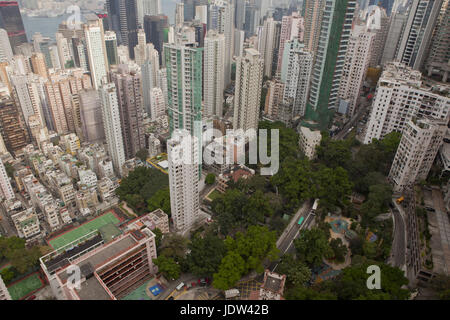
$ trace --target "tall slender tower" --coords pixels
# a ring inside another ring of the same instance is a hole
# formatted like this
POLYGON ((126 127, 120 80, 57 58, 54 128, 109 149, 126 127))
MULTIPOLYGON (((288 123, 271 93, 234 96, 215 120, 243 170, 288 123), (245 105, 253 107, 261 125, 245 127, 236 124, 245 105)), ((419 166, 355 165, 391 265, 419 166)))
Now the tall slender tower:
POLYGON ((234 113, 233 126, 234 130, 241 129, 245 131, 258 128, 261 94, 263 78, 264 61, 262 60, 259 52, 254 49, 246 49, 243 57, 237 57, 236 76, 236 84, 234 102, 234 113))
POLYGON ((17 46, 28 42, 22 18, 20 11, 18 1, 2 1, 0 7, 0 28, 6 29, 10 40, 11 46, 15 51, 17 46))
POLYGON ((118 37, 118 41, 120 45, 128 46, 130 58, 134 59, 134 50, 133 50, 137 43, 138 21, 138 13, 137 0, 107 0, 106 5, 108 13, 109 25, 113 31, 115 31, 118 37))
POLYGON ((135 65, 120 65, 116 72, 111 72, 111 80, 115 83, 118 99, 120 113, 120 117, 125 155, 125 159, 131 159, 135 157, 137 152, 145 148, 145 135, 143 126, 142 89, 142 83, 141 74, 138 66, 134 64, 135 65))
POLYGON ((107 75, 109 68, 104 33, 102 20, 92 13, 86 16, 88 21, 84 26, 84 31, 88 57, 92 81, 94 88, 97 89, 102 85, 102 82, 107 75))
POLYGON ((99 89, 100 103, 101 105, 104 129, 108 150, 112 160, 114 168, 117 174, 122 175, 122 167, 125 162, 125 153, 122 132, 119 105, 116 87, 114 83, 108 83, 103 85, 99 89))
POLYGON ((198 219, 200 214, 199 193, 199 187, 198 183, 199 169, 198 159, 200 151, 199 141, 186 130, 176 130, 167 144, 169 168, 169 182, 170 188, 171 210, 174 223, 175 229, 182 232, 190 229, 198 219))
POLYGON ((272 69, 274 62, 274 56, 278 50, 279 42, 275 41, 280 38, 276 36, 280 34, 280 23, 276 21, 270 17, 265 20, 264 25, 262 29, 262 33, 260 34, 259 49, 261 57, 264 61, 264 75, 269 78, 273 77, 272 76, 272 69))
MULTIPOLYGON (((334 0, 330 1, 323 1, 323 7, 313 12, 312 19, 319 19, 320 23, 314 28, 305 28, 305 39, 311 39, 309 41, 311 52, 315 52, 315 60, 312 75, 309 102, 306 109, 304 125, 314 127, 323 130, 327 130, 333 118, 335 109, 338 103, 338 96, 340 83, 353 20, 356 4, 356 0, 334 0), (317 31, 320 25, 320 32, 317 31)), ((312 5, 317 1, 310 0, 306 0, 307 7, 312 5)))
POLYGON ((6 171, 3 161, 0 160, 0 197, 3 199, 9 200, 15 198, 15 195, 10 182, 10 179, 6 171))
POLYGON ((435 75, 441 76, 443 82, 449 81, 450 67, 450 0, 445 0, 442 6, 441 10, 431 44, 429 56, 426 65, 428 76, 435 75))
POLYGON ((202 128, 196 128, 195 124, 200 122, 202 118, 202 62, 203 48, 196 48, 192 46, 172 43, 164 45, 165 62, 167 73, 168 107, 169 125, 171 134, 178 129, 183 129, 198 137, 200 142, 201 132, 202 128))
POLYGON ((214 115, 222 118, 223 112, 224 77, 223 75, 225 62, 225 36, 211 29, 208 33, 205 39, 204 56, 204 90, 205 112, 208 115, 214 115))
POLYGON ((411 6, 402 39, 400 43, 399 50, 397 54, 397 60, 405 64, 410 66, 416 70, 420 70, 422 68, 428 54, 428 50, 436 23, 442 6, 443 0, 414 0, 411 6))
POLYGON ((231 70, 234 48, 234 6, 230 3, 223 0, 214 0, 210 6, 210 18, 209 30, 213 29, 225 35, 225 44, 227 49, 225 52, 225 59, 224 80, 225 88, 229 85, 231 81, 231 70))
POLYGON ((351 117, 353 116, 356 110, 358 100, 362 92, 363 86, 370 63, 371 53, 373 51, 376 34, 366 30, 366 25, 355 25, 352 31, 346 56, 345 64, 340 87, 339 98, 348 105, 347 108, 347 114, 351 117))
POLYGON ((0 29, 0 62, 3 62, 8 61, 13 57, 13 53, 8 35, 7 31, 4 29, 0 29))

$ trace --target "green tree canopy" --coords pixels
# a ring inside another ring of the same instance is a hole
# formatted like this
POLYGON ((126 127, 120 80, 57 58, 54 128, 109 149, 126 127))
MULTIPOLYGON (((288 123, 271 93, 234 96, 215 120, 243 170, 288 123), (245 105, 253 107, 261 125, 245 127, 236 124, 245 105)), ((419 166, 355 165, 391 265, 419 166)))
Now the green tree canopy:
POLYGON ((333 251, 330 246, 325 231, 320 229, 314 228, 310 230, 305 230, 301 233, 300 238, 295 240, 294 243, 299 260, 302 261, 311 267, 315 267, 319 266, 322 262, 324 258, 331 258, 333 255, 333 251))
POLYGON ((280 262, 276 271, 280 274, 285 274, 287 277, 287 281, 295 286, 304 286, 311 278, 311 271, 305 264, 301 262, 296 260, 292 255, 287 254, 282 257, 280 262))
POLYGON ((203 276, 212 277, 214 273, 218 270, 222 260, 226 253, 226 247, 223 240, 208 232, 204 238, 197 236, 194 237, 188 247, 190 252, 187 258, 187 262, 190 270, 194 275, 201 277, 203 276))
POLYGON ((171 210, 170 195, 170 190, 168 187, 157 191, 147 202, 149 211, 153 211, 158 209, 162 209, 170 218, 171 214, 171 210))
POLYGON ((180 265, 172 258, 162 255, 157 258, 153 260, 153 261, 158 268, 159 272, 163 274, 166 278, 171 279, 177 279, 180 277, 181 269, 180 265))
POLYGON ((245 262, 241 256, 238 253, 231 251, 222 259, 218 272, 214 274, 213 281, 213 286, 217 289, 223 290, 227 290, 235 286, 235 285, 241 278, 245 271, 245 262))

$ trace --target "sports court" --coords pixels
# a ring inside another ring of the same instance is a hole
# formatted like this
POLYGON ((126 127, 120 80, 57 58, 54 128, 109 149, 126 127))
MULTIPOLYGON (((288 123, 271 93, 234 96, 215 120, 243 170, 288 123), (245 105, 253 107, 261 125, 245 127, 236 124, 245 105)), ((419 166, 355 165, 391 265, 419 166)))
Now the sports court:
POLYGON ((110 211, 102 215, 87 222, 76 228, 70 230, 62 234, 55 237, 48 241, 49 245, 53 247, 55 250, 59 249, 93 231, 98 230, 106 225, 111 224, 118 224, 121 220, 114 212, 110 211))
POLYGON ((12 284, 8 289, 11 296, 12 300, 19 300, 29 295, 44 286, 44 285, 39 276, 38 273, 34 273, 29 276, 12 284))

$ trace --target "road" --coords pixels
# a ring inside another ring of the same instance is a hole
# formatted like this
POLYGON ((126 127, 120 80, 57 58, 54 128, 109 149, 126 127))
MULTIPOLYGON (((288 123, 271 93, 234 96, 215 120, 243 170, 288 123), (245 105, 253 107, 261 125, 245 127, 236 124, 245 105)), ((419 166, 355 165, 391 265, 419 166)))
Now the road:
POLYGON ((392 246, 391 255, 390 261, 393 266, 401 268, 405 266, 406 262, 406 226, 403 218, 398 208, 398 204, 395 204, 395 208, 392 209, 394 220, 394 238, 392 246))
POLYGON ((356 125, 361 119, 365 114, 367 112, 367 108, 371 105, 371 101, 368 101, 367 98, 363 97, 359 108, 358 111, 339 133, 332 138, 335 140, 340 140, 345 139, 345 137, 353 130, 349 130, 352 128, 357 126, 356 125))
MULTIPOLYGON (((303 230, 310 227, 315 217, 309 213, 311 212, 312 205, 311 201, 308 201, 301 207, 293 218, 292 218, 290 223, 285 230, 277 242, 277 247, 281 252, 282 254, 289 253, 293 253, 294 249, 294 240, 297 239, 300 234, 301 230, 303 230), (299 227, 298 222, 301 217, 304 217, 305 219, 304 223, 299 227)), ((279 263, 274 261, 269 267, 270 270, 274 271, 279 263)))

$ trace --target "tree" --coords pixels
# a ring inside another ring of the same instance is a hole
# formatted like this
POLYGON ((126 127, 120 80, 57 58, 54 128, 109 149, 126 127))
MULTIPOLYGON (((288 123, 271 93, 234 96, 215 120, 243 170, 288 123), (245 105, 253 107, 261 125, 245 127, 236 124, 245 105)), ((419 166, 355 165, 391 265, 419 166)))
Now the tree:
POLYGON ((349 179, 347 171, 341 167, 333 169, 322 167, 316 172, 313 178, 317 190, 314 196, 316 198, 320 198, 320 206, 330 210, 334 210, 338 206, 347 202, 348 202, 348 196, 351 195, 353 186, 349 179))
POLYGON ((162 242, 163 233, 162 232, 159 228, 155 228, 153 231, 153 232, 155 235, 155 243, 157 248, 159 248, 162 242))
POLYGON ((328 134, 324 133, 320 144, 317 148, 317 156, 318 160, 326 166, 330 168, 344 167, 345 168, 347 167, 352 159, 350 140, 332 140, 328 134))
POLYGON ((236 189, 228 189, 224 194, 219 196, 213 200, 212 205, 212 209, 214 213, 216 213, 218 222, 220 226, 220 230, 222 234, 227 234, 237 226, 246 220, 246 216, 243 209, 247 202, 247 198, 245 194, 240 191, 236 189))
POLYGON ((211 173, 207 175, 205 179, 205 183, 209 185, 213 185, 214 184, 216 180, 216 176, 213 174, 211 173))
POLYGON ((269 217, 273 215, 273 210, 271 206, 267 197, 263 193, 263 192, 258 190, 250 197, 247 203, 244 207, 243 210, 246 216, 246 220, 249 225, 254 225, 260 222, 264 222, 264 218, 265 216, 269 217))
POLYGON ((376 264, 381 268, 381 289, 371 290, 367 289, 367 280, 368 276, 367 271, 368 267, 374 262, 372 261, 346 268, 342 271, 341 275, 330 284, 334 288, 339 300, 371 300, 375 299, 392 300, 404 300, 409 298, 409 291, 401 288, 409 283, 400 269, 381 263, 376 264))
POLYGON ((14 167, 8 162, 5 162, 4 164, 6 172, 9 178, 14 179, 14 175, 15 171, 14 167))
POLYGON ((170 218, 171 214, 170 194, 170 190, 169 188, 165 188, 156 192, 147 202, 148 206, 148 210, 153 211, 157 210, 158 209, 162 209, 170 218))
POLYGON ((222 240, 209 232, 203 239, 199 236, 194 237, 188 247, 190 252, 187 258, 187 262, 190 270, 194 275, 201 277, 205 276, 208 277, 212 277, 214 273, 218 270, 222 260, 226 253, 226 246, 222 240))
POLYGON ((153 259, 153 261, 158 268, 159 272, 169 279, 173 279, 175 280, 179 278, 181 272, 181 268, 179 264, 175 262, 175 260, 169 257, 162 255, 155 259, 153 259))
POLYGON ((238 232, 235 237, 235 239, 228 237, 225 241, 228 251, 233 251, 240 255, 245 262, 244 269, 246 273, 252 270, 255 270, 260 273, 264 271, 262 264, 263 260, 268 259, 272 261, 278 258, 279 251, 276 246, 277 237, 275 232, 269 231, 267 227, 263 226, 250 226, 245 234, 238 232))
POLYGON ((438 297, 438 299, 443 300, 450 300, 450 276, 442 274, 440 274, 431 280, 431 287, 436 293, 438 297))
POLYGON ((178 262, 185 258, 187 246, 189 241, 180 235, 176 234, 170 234, 165 236, 162 242, 161 249, 161 255, 163 255, 172 258, 178 262))
POLYGON ((155 169, 148 168, 144 166, 139 166, 124 179, 122 179, 120 186, 116 189, 116 193, 122 201, 126 201, 132 209, 136 210, 138 214, 146 213, 148 200, 154 196, 158 191, 167 187, 169 182, 167 175, 155 169))
POLYGON ((329 244, 328 239, 324 231, 320 229, 312 229, 310 230, 304 230, 301 235, 300 238, 295 240, 294 243, 299 260, 302 261, 311 267, 316 267, 322 264, 323 258, 329 258, 333 256, 333 252, 329 244))
POLYGON ((282 257, 280 262, 278 266, 277 272, 281 274, 285 274, 287 277, 287 281, 295 286, 302 286, 306 284, 311 278, 311 271, 306 265, 299 261, 295 260, 292 255, 287 254, 282 257))
POLYGON ((0 259, 7 259, 19 274, 23 274, 35 267, 39 264, 39 259, 42 255, 41 247, 35 246, 30 249, 25 248, 25 240, 17 237, 10 237, 8 238, 0 237, 0 259))
POLYGON ((334 255, 334 259, 339 263, 343 263, 345 260, 346 256, 348 252, 348 248, 345 246, 340 238, 336 239, 332 239, 330 242, 330 246, 333 251, 334 255))
POLYGON ((144 148, 144 149, 139 150, 136 154, 136 158, 137 156, 142 162, 146 162, 149 156, 148 150, 144 148))
POLYGON ((236 283, 240 280, 242 275, 245 271, 245 261, 238 253, 231 251, 222 259, 218 272, 214 274, 213 279, 213 286, 217 289, 223 290, 227 290, 235 286, 236 283))

